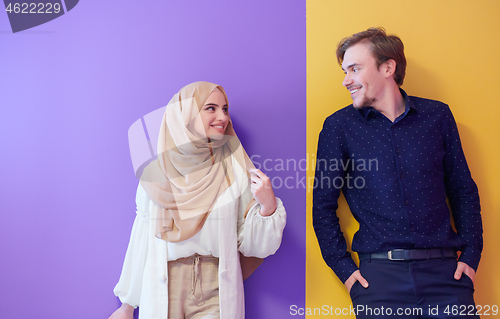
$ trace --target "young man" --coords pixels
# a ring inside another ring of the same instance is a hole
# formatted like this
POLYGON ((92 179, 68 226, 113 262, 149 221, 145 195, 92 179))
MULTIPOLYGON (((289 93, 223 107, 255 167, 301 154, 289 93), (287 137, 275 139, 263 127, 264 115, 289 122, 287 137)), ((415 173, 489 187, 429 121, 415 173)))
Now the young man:
POLYGON ((400 87, 404 80, 406 64, 403 44, 397 36, 387 36, 384 29, 371 28, 342 40, 337 47, 337 59, 346 75, 343 84, 351 94, 354 103, 334 113, 326 119, 319 138, 313 206, 313 223, 324 259, 349 290, 358 318, 382 318, 387 317, 422 318, 477 318, 473 296, 473 282, 482 251, 482 227, 478 192, 467 165, 456 124, 448 106, 440 102, 407 95, 400 87), (352 250, 357 252, 360 258, 359 269, 351 258, 336 215, 337 202, 341 189, 360 228, 353 237, 352 250), (448 199, 456 229, 452 229, 448 199), (457 261, 457 251, 461 252, 457 261))

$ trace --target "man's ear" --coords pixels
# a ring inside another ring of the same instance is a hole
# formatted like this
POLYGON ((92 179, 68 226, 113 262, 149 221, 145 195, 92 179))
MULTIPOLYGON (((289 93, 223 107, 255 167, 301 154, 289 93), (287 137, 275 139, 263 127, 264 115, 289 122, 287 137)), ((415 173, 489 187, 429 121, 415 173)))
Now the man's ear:
POLYGON ((396 64, 395 60, 391 59, 390 59, 384 63, 383 66, 383 70, 386 76, 386 77, 393 76, 396 70, 396 64))

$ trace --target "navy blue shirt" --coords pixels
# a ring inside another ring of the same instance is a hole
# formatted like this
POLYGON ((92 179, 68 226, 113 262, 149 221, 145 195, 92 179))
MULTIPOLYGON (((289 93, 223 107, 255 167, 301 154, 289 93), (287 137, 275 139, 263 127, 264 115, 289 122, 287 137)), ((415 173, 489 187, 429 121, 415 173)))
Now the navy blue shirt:
POLYGON ((442 248, 452 247, 461 251, 460 260, 476 270, 479 262, 482 249, 482 226, 478 190, 471 176, 462 148, 456 124, 448 105, 437 101, 409 96, 401 89, 406 103, 405 112, 392 122, 381 113, 372 108, 356 109, 351 105, 336 112, 326 119, 319 138, 313 199, 313 224, 324 259, 343 283, 358 268, 350 256, 336 213, 338 196, 343 192, 352 214, 359 223, 359 230, 355 233, 351 250, 362 253, 379 252, 395 249, 442 248), (448 199, 457 232, 452 229, 448 199))

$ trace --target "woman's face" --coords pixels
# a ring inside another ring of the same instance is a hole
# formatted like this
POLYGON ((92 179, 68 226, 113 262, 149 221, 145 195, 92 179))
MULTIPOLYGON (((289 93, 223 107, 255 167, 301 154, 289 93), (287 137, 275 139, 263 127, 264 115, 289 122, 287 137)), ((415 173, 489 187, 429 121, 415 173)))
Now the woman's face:
POLYGON ((223 93, 218 90, 214 90, 210 95, 200 110, 200 115, 201 121, 196 120, 194 127, 196 132, 204 136, 205 134, 212 139, 216 139, 218 140, 222 138, 229 122, 228 109, 227 102, 223 93))

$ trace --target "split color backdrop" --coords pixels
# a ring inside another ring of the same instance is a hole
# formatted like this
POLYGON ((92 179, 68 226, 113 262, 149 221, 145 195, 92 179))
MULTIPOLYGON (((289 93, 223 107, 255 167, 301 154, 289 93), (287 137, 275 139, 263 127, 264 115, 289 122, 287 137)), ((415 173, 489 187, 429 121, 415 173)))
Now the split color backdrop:
MULTIPOLYGON (((485 306, 500 305, 500 279, 498 275, 499 256, 500 196, 498 190, 500 153, 498 145, 500 115, 498 94, 495 88, 500 84, 500 45, 496 37, 500 32, 500 2, 493 0, 470 1, 464 0, 382 0, 374 1, 362 0, 351 3, 335 0, 307 0, 307 154, 316 154, 318 136, 325 118, 337 110, 352 103, 349 94, 341 84, 344 75, 335 58, 336 45, 342 38, 371 27, 384 26, 388 33, 399 35, 404 42, 407 61, 407 73, 403 87, 408 94, 439 100, 449 104, 458 124, 463 146, 473 177, 478 185, 480 193, 484 228, 484 250, 475 281, 475 299, 477 305, 485 306)), ((311 193, 308 194, 307 266, 306 277, 307 286, 306 303, 308 308, 320 308, 324 305, 342 309, 351 304, 347 291, 323 260, 311 225, 311 193)), ((339 210, 339 217, 349 244, 358 226, 351 215, 343 198, 339 210)), ((323 317, 321 314, 306 317, 323 317)), ((313 177, 312 169, 307 176, 313 177)))

